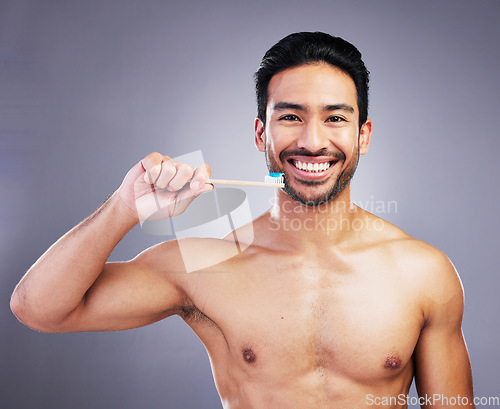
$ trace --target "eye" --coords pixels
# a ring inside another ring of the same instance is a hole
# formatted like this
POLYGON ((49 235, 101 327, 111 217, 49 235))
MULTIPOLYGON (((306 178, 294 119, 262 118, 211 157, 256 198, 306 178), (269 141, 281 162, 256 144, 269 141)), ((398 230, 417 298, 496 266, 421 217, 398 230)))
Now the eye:
POLYGON ((283 116, 278 120, 295 121, 300 121, 299 117, 293 114, 288 114, 283 116))
POLYGON ((341 117, 337 116, 332 116, 327 119, 327 122, 340 122, 345 121, 345 119, 341 117))

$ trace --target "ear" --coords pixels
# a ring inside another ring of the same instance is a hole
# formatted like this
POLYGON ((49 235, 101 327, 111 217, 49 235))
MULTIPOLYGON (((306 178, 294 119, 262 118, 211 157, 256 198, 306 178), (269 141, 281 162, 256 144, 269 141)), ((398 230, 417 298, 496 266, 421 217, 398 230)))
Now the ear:
POLYGON ((255 118, 254 126, 255 140, 255 144, 257 148, 260 152, 265 152, 266 141, 265 134, 265 128, 264 124, 259 118, 255 118))
POLYGON ((362 126, 360 130, 359 139, 359 151, 362 156, 368 152, 371 137, 372 129, 373 124, 372 123, 371 119, 367 119, 365 123, 362 126))

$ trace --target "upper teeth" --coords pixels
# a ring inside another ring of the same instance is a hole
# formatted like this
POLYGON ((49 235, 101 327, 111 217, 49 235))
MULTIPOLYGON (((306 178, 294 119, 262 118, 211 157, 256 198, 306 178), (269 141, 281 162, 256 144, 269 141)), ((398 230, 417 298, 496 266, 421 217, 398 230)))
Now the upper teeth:
POLYGON ((294 160, 293 162, 294 166, 301 170, 312 172, 318 172, 323 171, 329 168, 330 166, 330 162, 318 163, 310 163, 294 160))

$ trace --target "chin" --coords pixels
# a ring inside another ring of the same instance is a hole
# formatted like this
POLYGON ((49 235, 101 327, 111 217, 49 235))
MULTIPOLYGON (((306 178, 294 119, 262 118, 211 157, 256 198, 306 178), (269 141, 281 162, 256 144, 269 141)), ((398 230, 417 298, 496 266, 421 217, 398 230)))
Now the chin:
POLYGON ((285 178, 285 185, 284 192, 294 200, 304 205, 313 207, 322 205, 338 197, 340 193, 344 190, 351 181, 352 175, 347 180, 340 178, 336 181, 334 185, 323 189, 322 192, 306 192, 314 185, 318 186, 318 183, 312 184, 305 183, 302 188, 288 185, 286 182, 286 175, 285 178))
POLYGON ((307 193, 291 187, 287 185, 285 181, 285 186, 284 190, 291 198, 300 203, 312 207, 319 206, 328 202, 333 199, 343 190, 344 186, 340 189, 333 188, 326 192, 319 194, 307 194, 307 193))

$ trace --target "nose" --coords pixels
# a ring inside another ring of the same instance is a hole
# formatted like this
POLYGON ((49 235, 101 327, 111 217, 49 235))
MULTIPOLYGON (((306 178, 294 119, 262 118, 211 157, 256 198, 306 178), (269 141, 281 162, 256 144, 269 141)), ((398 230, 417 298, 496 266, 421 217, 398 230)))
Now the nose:
POLYGON ((302 132, 301 132, 297 141, 297 147, 303 149, 307 150, 311 152, 315 152, 328 147, 329 143, 328 135, 321 125, 321 124, 311 122, 302 128, 302 132))

